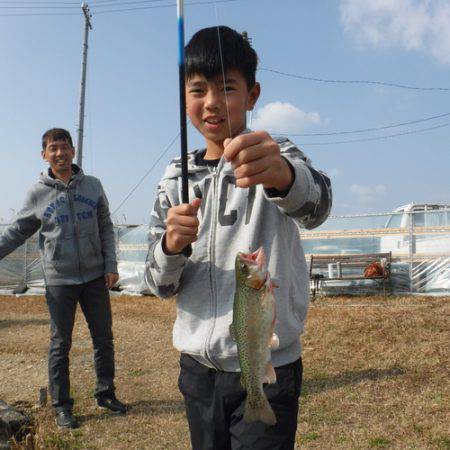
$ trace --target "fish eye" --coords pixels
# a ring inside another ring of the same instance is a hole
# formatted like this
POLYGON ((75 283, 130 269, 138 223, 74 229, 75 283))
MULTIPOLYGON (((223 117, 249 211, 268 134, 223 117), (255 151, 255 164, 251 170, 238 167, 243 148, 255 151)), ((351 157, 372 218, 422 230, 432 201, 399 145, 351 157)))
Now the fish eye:
POLYGON ((248 268, 246 264, 245 263, 241 263, 241 270, 245 272, 247 272, 248 268))

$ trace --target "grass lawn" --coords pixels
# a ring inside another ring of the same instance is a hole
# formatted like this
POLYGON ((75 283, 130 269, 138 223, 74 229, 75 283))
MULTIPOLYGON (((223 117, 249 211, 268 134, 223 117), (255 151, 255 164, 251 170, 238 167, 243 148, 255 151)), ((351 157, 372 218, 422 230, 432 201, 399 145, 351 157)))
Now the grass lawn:
MULTIPOLYGON (((303 341, 304 376, 296 442, 300 449, 450 449, 449 346, 450 339, 449 326, 450 297, 394 297, 384 300, 380 297, 319 298, 311 305, 303 341)), ((36 422, 36 449, 190 449, 188 431, 182 398, 177 388, 178 354, 172 347, 171 333, 175 312, 174 300, 162 301, 156 298, 119 296, 112 298, 117 371, 117 396, 133 407, 126 417, 113 416, 98 409, 92 396, 94 385, 91 341, 83 316, 78 311, 71 353, 71 380, 76 412, 81 422, 81 428, 73 431, 60 430, 56 427, 50 406, 38 408, 39 388, 47 385, 47 369, 46 362, 49 331, 49 322, 44 297, 25 296, 21 297, 0 297, 0 399, 21 409, 32 411, 36 422)))

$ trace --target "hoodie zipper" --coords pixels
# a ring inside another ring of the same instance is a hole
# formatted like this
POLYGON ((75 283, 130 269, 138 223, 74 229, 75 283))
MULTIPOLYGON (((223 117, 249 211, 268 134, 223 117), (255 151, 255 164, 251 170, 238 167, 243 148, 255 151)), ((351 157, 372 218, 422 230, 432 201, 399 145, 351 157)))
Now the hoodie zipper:
POLYGON ((81 271, 81 262, 79 248, 79 232, 77 223, 75 219, 74 206, 71 194, 70 185, 70 181, 69 184, 65 187, 67 194, 67 195, 69 202, 69 207, 72 221, 74 229, 75 240, 75 244, 77 256, 77 261, 78 271, 81 281, 84 282, 84 280, 81 271))
POLYGON ((211 340, 215 326, 216 321, 217 301, 215 278, 215 246, 217 218, 217 201, 215 201, 217 189, 218 171, 216 167, 213 167, 212 176, 213 181, 212 185, 213 193, 212 198, 214 199, 212 203, 212 211, 211 230, 209 242, 209 274, 211 294, 210 308, 211 318, 212 319, 204 345, 204 351, 206 358, 211 365, 218 370, 221 370, 217 363, 213 361, 209 349, 211 340))

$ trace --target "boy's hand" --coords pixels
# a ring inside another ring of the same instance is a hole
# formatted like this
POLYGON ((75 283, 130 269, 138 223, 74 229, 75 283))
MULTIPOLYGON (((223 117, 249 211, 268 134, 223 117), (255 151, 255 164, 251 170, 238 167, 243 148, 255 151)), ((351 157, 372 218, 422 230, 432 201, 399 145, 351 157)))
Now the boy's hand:
POLYGON ((105 275, 105 279, 106 285, 108 289, 112 288, 117 282, 119 278, 119 275, 116 273, 106 273, 105 275))
POLYGON ((168 210, 168 214, 166 222, 166 231, 163 243, 163 249, 166 254, 178 254, 186 247, 197 240, 199 221, 197 217, 197 213, 201 203, 201 199, 196 198, 189 204, 181 204, 173 207, 168 210))
POLYGON ((281 156, 279 146, 266 131, 257 131, 246 134, 240 135, 232 139, 226 139, 224 142, 224 156, 226 160, 231 162, 236 179, 236 186, 244 188, 259 184, 262 184, 266 189, 273 188, 279 191, 284 191, 290 187, 293 181, 293 176, 290 168, 286 160, 281 156))

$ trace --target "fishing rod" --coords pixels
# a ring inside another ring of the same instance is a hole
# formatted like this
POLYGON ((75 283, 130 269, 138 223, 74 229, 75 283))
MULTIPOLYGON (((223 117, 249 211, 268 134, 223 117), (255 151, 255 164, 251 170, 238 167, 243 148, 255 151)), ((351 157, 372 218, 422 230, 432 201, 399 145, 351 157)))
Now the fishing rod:
MULTIPOLYGON (((179 95, 180 99, 179 103, 180 111, 180 132, 181 154, 182 188, 182 203, 189 203, 188 178, 187 145, 187 130, 186 107, 185 84, 185 71, 184 32, 184 0, 177 0, 177 13, 178 35, 178 55, 179 77, 179 95)), ((190 244, 183 250, 183 254, 189 257, 192 252, 192 248, 190 244)))

